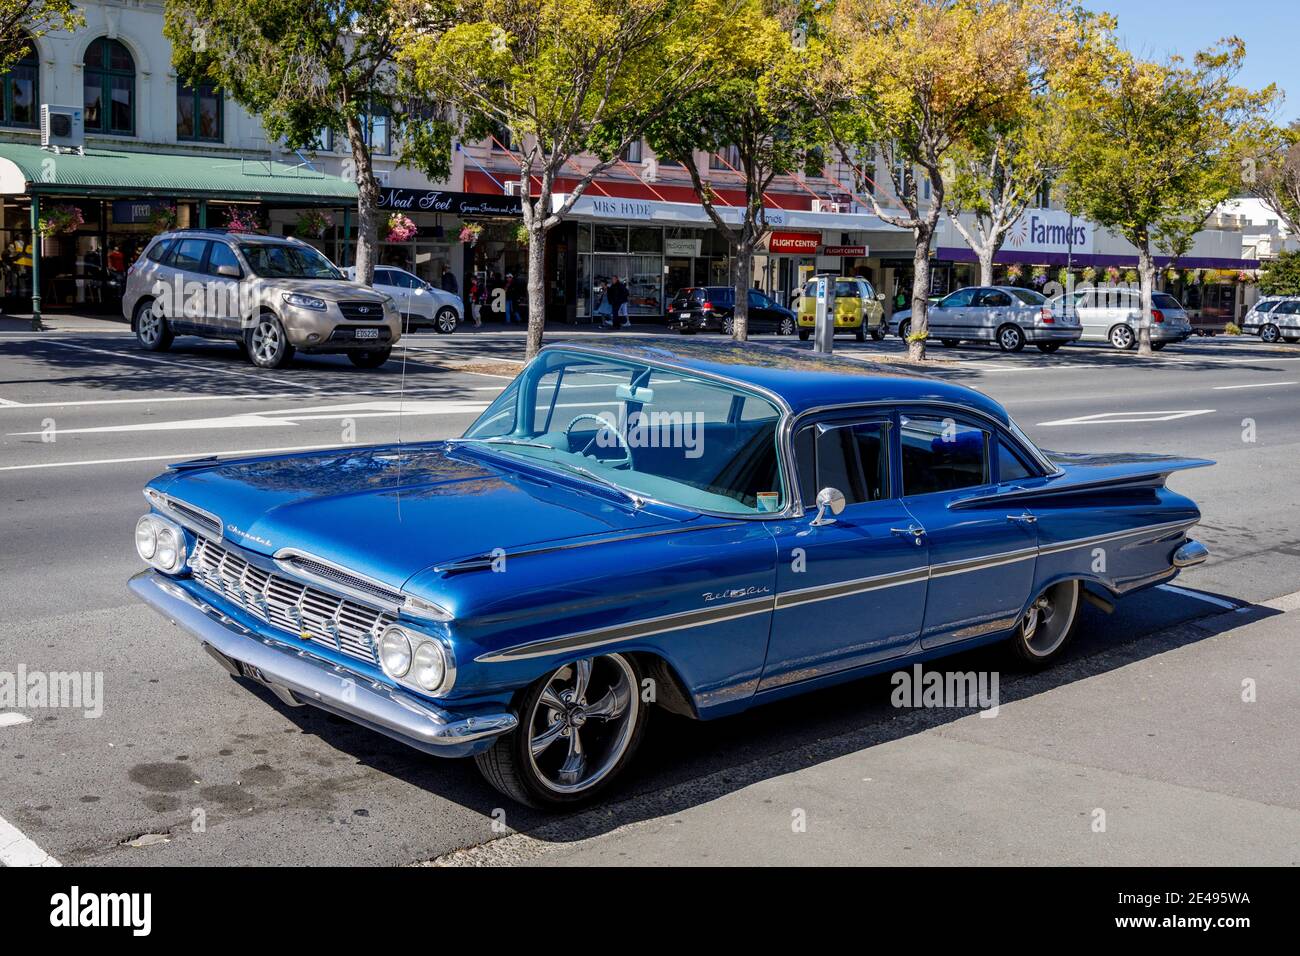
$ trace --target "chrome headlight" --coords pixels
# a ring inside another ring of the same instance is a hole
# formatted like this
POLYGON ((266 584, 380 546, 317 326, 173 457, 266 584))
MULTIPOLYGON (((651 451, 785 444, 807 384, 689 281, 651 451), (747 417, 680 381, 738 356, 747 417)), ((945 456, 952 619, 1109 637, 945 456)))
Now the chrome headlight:
POLYGON ((446 675, 446 658, 441 644, 434 641, 423 641, 417 648, 414 655, 411 676, 420 687, 432 693, 440 689, 446 675))
POLYGON ((390 625, 382 634, 379 643, 379 652, 381 667, 388 676, 399 679, 405 676, 410 669, 412 661, 412 649, 410 639, 402 628, 390 625))
POLYGON ((326 301, 318 297, 294 292, 283 292, 282 297, 283 301, 292 306, 317 311, 324 311, 327 307, 326 301))
POLYGON ((138 520, 135 535, 137 550, 141 558, 156 569, 168 574, 176 574, 184 568, 187 554, 185 534, 179 526, 155 514, 147 514, 138 520))

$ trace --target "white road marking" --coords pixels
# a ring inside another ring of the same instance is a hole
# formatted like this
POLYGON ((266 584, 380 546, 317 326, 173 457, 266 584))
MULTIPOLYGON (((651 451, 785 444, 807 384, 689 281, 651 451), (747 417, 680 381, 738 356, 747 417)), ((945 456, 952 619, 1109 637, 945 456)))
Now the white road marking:
POLYGON ((1229 610, 1237 610, 1241 605, 1209 594, 1168 584, 1157 585, 1157 589, 1196 599, 1229 610))
MULTIPOLYGON (((319 398, 323 393, 335 398, 351 397, 362 398, 386 395, 415 395, 444 390, 446 386, 416 384, 403 389, 397 387, 365 390, 352 393, 341 393, 326 386, 306 385, 294 392, 266 393, 256 392, 207 395, 163 396, 146 398, 80 400, 25 403, 0 401, 0 409, 11 407, 17 409, 62 408, 188 402, 211 402, 307 398, 319 398)), ((501 386, 485 386, 472 389, 481 390, 501 391, 501 386)))
POLYGON ((1037 423, 1038 427, 1050 427, 1067 425, 1090 424, 1151 423, 1169 421, 1213 413, 1215 409, 1195 409, 1191 410, 1101 413, 1097 414, 1037 423))
POLYGON ((11 867, 56 867, 61 865, 57 860, 28 838, 20 831, 0 816, 0 866, 11 867))
POLYGON ((202 451, 198 452, 124 458, 41 463, 37 464, 0 466, 0 472, 24 470, 137 463, 158 461, 181 462, 211 456, 249 456, 329 449, 346 449, 350 446, 333 444, 320 444, 316 445, 290 446, 254 449, 244 449, 210 452, 202 451))
POLYGON ((31 718, 21 713, 14 711, 8 711, 4 712, 0 712, 0 727, 15 726, 31 722, 31 718))
POLYGON ((7 407, 16 406, 20 403, 0 398, 0 407, 7 407))
POLYGON ((1287 386, 1299 384, 1295 381, 1284 381, 1280 382, 1254 383, 1248 384, 1217 386, 1213 387, 1213 390, 1230 390, 1271 387, 1287 386))
MULTIPOLYGON (((405 401, 378 401, 239 414, 209 418, 138 422, 129 424, 57 429, 58 435, 244 428, 277 427, 296 427, 301 421, 332 420, 350 418, 396 417, 468 414, 479 412, 487 407, 487 403, 428 400, 409 400, 405 401)), ((42 435, 42 431, 8 433, 11 437, 42 435)))

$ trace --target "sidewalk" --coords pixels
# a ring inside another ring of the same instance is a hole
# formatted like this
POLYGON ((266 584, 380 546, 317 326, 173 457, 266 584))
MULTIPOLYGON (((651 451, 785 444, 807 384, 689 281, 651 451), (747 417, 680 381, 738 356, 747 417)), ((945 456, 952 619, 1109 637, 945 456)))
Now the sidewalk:
POLYGON ((789 755, 774 755, 726 772, 731 780, 695 780, 606 808, 600 808, 431 861, 436 865, 857 865, 868 864, 1297 865, 1300 861, 1300 761, 1295 760, 1300 704, 1300 613, 1251 608, 1203 619, 1049 672, 1002 684, 1002 708, 995 718, 938 716, 935 711, 895 711, 885 742, 858 744, 853 738, 810 741, 795 770, 789 755), (1255 680, 1258 702, 1242 702, 1242 685, 1255 680), (603 813, 632 822, 583 820, 603 813))
MULTIPOLYGON (((89 332, 130 333, 130 327, 124 318, 105 315, 92 316, 69 313, 43 313, 42 324, 46 332, 58 332, 62 333, 75 332, 82 333, 89 332)), ((0 332, 22 332, 31 333, 31 314, 0 314, 0 332)))

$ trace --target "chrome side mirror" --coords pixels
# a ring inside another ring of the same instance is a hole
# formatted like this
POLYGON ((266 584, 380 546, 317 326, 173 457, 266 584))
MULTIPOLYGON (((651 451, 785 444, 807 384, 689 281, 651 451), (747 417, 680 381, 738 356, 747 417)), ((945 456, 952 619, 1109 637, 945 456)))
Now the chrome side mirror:
POLYGON ((845 507, 845 497, 837 488, 827 487, 821 490, 816 497, 817 515, 811 522, 811 526, 816 527, 831 524, 835 522, 834 516, 839 515, 845 507), (826 515, 829 510, 830 516, 826 515))

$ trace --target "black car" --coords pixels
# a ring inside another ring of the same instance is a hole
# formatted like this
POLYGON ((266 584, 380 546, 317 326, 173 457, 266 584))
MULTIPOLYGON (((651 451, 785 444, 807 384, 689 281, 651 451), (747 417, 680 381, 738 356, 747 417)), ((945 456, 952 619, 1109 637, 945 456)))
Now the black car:
MULTIPOLYGON (((692 334, 698 331, 722 332, 731 335, 735 300, 734 289, 730 287, 708 286, 681 289, 668 306, 667 325, 683 334, 692 334)), ((760 291, 752 289, 748 291, 748 320, 750 333, 770 332, 781 335, 793 335, 797 330, 797 318, 794 312, 778 304, 760 291)))

